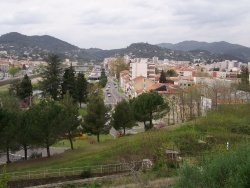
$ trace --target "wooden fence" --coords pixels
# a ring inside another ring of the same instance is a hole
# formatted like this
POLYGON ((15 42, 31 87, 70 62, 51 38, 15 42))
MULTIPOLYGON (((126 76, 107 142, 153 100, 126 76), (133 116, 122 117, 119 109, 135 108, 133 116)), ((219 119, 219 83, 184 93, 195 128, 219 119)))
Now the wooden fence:
MULTIPOLYGON (((143 168, 148 166, 147 161, 138 161, 134 162, 125 163, 117 164, 101 165, 93 166, 77 167, 71 168, 51 169, 50 169, 35 171, 16 172, 7 174, 10 178, 10 180, 32 179, 46 178, 51 177, 69 176, 72 175, 79 175, 85 171, 89 171, 91 175, 103 176, 104 175, 113 174, 132 171, 132 172, 140 170, 143 168)), ((2 175, 1 173, 0 176, 2 175)))

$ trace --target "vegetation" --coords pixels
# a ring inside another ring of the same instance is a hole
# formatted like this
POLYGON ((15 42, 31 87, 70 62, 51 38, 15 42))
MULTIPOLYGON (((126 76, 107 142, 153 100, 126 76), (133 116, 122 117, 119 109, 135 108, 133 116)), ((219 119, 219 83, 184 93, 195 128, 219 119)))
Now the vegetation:
POLYGON ((89 101, 87 105, 87 113, 84 117, 84 119, 83 128, 85 132, 93 134, 97 136, 97 141, 100 142, 100 138, 99 138, 101 133, 105 133, 108 134, 111 127, 109 126, 108 122, 110 118, 108 114, 109 110, 110 112, 110 107, 106 106, 105 105, 102 96, 96 91, 93 95, 89 97, 89 101))
POLYGON ((17 67, 13 66, 8 69, 8 73, 13 77, 19 72, 20 72, 20 69, 17 67))
POLYGON ((123 99, 123 100, 118 103, 117 104, 115 107, 114 112, 112 115, 112 127, 113 127, 117 130, 123 129, 123 133, 125 136, 125 132, 126 128, 132 128, 134 125, 134 118, 133 114, 132 105, 130 105, 128 101, 123 99))
POLYGON ((228 187, 229 188, 242 187, 242 188, 250 186, 250 157, 249 159, 250 145, 245 145, 235 150, 219 153, 219 154, 207 160, 200 166, 194 166, 186 163, 179 173, 179 177, 174 187, 179 188, 185 187, 190 188, 194 188, 198 187, 207 188, 228 187))
POLYGON ((47 95, 51 96, 53 100, 58 100, 60 95, 60 90, 61 80, 62 80, 61 76, 63 72, 61 65, 60 59, 58 55, 54 54, 50 54, 48 58, 48 66, 45 67, 43 72, 41 74, 42 79, 43 80, 39 81, 39 86, 40 90, 42 90, 44 95, 47 96, 47 95))
POLYGON ((108 81, 105 71, 105 69, 102 69, 101 71, 101 75, 99 83, 99 86, 103 88, 105 87, 108 81))
POLYGON ((129 64, 126 64, 125 59, 121 57, 117 57, 115 61, 113 62, 112 62, 110 70, 111 75, 115 76, 117 80, 118 79, 120 78, 120 72, 124 70, 129 70, 129 64))
POLYGON ((132 101, 133 105, 133 111, 135 116, 135 120, 144 122, 146 130, 151 129, 153 126, 152 120, 156 118, 162 117, 169 111, 168 102, 163 99, 162 95, 159 94, 159 93, 152 90, 148 93, 144 93, 140 95, 132 101), (149 124, 146 124, 147 121, 149 121, 149 124))
POLYGON ((0 174, 0 188, 9 188, 8 184, 7 184, 10 178, 6 171, 6 166, 3 166, 2 170, 2 174, 0 174))
POLYGON ((162 70, 160 75, 159 82, 160 83, 166 83, 167 79, 166 81, 166 75, 164 71, 162 70))
POLYGON ((80 126, 80 119, 78 119, 79 114, 78 109, 78 107, 76 103, 74 103, 73 99, 70 95, 68 90, 66 94, 66 95, 63 96, 63 100, 61 102, 64 108, 64 109, 61 116, 61 123, 64 130, 64 132, 66 132, 71 145, 71 149, 73 150, 74 149, 73 145, 73 141, 74 137, 80 132, 76 129, 80 126))
POLYGON ((87 99, 88 89, 88 83, 84 75, 85 74, 79 73, 78 74, 76 80, 76 88, 77 100, 81 109, 81 103, 86 103, 87 99))
POLYGON ((75 102, 76 100, 77 102, 76 85, 76 81, 74 68, 72 66, 72 64, 70 67, 65 69, 64 71, 61 87, 61 93, 62 99, 64 95, 68 92, 69 92, 70 96, 72 96, 75 102))
POLYGON ((244 65, 241 70, 241 76, 240 74, 241 80, 241 81, 238 87, 240 90, 246 91, 250 91, 249 75, 249 71, 248 67, 244 67, 244 65))

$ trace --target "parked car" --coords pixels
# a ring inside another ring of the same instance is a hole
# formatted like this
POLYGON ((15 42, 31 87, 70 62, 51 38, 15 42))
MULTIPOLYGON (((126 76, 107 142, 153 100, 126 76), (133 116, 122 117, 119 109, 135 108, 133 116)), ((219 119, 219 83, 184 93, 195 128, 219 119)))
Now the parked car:
POLYGON ((109 97, 111 97, 111 94, 109 93, 106 95, 109 97))

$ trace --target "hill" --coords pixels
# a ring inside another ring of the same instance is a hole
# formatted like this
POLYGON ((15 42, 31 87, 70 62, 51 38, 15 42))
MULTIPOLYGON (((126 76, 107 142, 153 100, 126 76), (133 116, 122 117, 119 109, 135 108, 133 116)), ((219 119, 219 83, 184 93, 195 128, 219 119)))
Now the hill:
POLYGON ((140 42, 142 43, 133 43, 125 48, 108 50, 103 50, 98 48, 82 49, 69 43, 48 35, 38 36, 27 36, 16 32, 13 32, 2 35, 0 38, 0 46, 1 50, 6 50, 9 54, 18 56, 20 60, 28 58, 34 60, 47 58, 46 57, 48 53, 59 53, 62 59, 67 58, 81 62, 87 62, 91 61, 96 62, 101 62, 104 58, 118 56, 129 55, 134 58, 151 58, 156 55, 160 59, 165 59, 181 61, 189 61, 193 62, 194 59, 199 59, 204 61, 215 60, 222 60, 226 59, 231 60, 236 60, 244 62, 250 61, 250 48, 235 44, 231 44, 226 42, 219 42, 211 43, 192 41, 186 41, 175 44, 167 43, 163 43, 156 45, 140 42))
POLYGON ((186 52, 196 50, 204 50, 212 53, 217 55, 223 59, 223 56, 230 58, 235 58, 235 60, 239 60, 245 62, 246 62, 250 61, 250 48, 240 45, 236 44, 232 44, 224 41, 211 43, 194 41, 184 41, 179 43, 173 44, 169 43, 165 43, 155 44, 158 46, 164 48, 175 50, 186 51, 186 52))
POLYGON ((14 50, 21 49, 36 48, 40 48, 47 51, 63 53, 67 51, 69 51, 78 50, 79 48, 66 42, 50 36, 49 35, 37 36, 27 36, 16 32, 13 32, 2 35, 0 38, 0 42, 1 46, 5 49, 16 49, 14 50))

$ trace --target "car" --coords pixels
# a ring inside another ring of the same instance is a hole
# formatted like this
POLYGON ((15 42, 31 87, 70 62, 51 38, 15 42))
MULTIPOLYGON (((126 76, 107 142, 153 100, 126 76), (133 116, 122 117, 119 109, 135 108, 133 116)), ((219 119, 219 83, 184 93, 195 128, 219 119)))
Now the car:
POLYGON ((109 97, 111 97, 111 94, 109 93, 106 95, 109 97))
POLYGON ((116 85, 116 83, 113 84, 116 85))
POLYGON ((110 85, 108 85, 108 88, 110 88, 110 85))
POLYGON ((109 91, 109 88, 106 88, 106 91, 109 91))
POLYGON ((114 87, 117 88, 117 86, 114 87))

